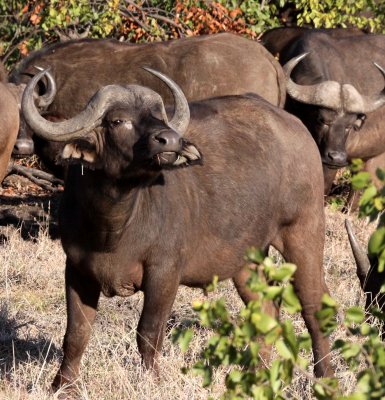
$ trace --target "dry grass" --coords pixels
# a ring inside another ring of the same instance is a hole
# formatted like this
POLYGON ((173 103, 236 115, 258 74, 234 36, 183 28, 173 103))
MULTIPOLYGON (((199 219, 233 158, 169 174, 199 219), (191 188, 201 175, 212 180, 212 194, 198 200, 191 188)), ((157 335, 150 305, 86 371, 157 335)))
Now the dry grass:
MULTIPOLYGON (((61 359, 61 343, 65 328, 65 307, 63 274, 65 258, 59 242, 51 240, 43 228, 37 240, 22 240, 19 230, 5 227, 3 233, 8 239, 0 248, 0 400, 33 399, 43 400, 56 397, 49 394, 49 387, 61 359)), ((210 395, 218 397, 223 389, 224 370, 215 374, 215 384, 210 391, 201 388, 200 379, 180 373, 180 366, 193 364, 210 333, 202 328, 195 328, 196 334, 188 354, 182 354, 177 346, 172 344, 169 335, 165 341, 161 362, 162 378, 159 384, 151 375, 142 370, 136 345, 135 332, 142 304, 142 296, 138 294, 129 298, 102 299, 92 337, 83 360, 81 379, 82 399, 103 399, 107 400, 130 399, 205 399, 210 395)), ((348 244, 343 224, 345 216, 327 209, 327 240, 325 252, 325 266, 327 283, 333 296, 341 305, 342 310, 354 305, 364 304, 355 273, 354 263, 348 244)), ((180 287, 170 320, 170 328, 192 318, 191 300, 204 297, 202 291, 180 287)), ((288 392, 288 398, 311 399, 309 381, 299 375, 288 392)), ((242 305, 231 284, 223 283, 215 296, 224 296, 233 312, 237 312, 242 305)), ((334 363, 343 388, 348 391, 353 388, 354 378, 341 361, 334 356, 334 363)), ((359 237, 365 242, 373 228, 367 226, 365 222, 351 217, 359 237)), ((299 316, 294 320, 298 330, 305 329, 299 316)), ((335 335, 343 336, 342 330, 335 335)))

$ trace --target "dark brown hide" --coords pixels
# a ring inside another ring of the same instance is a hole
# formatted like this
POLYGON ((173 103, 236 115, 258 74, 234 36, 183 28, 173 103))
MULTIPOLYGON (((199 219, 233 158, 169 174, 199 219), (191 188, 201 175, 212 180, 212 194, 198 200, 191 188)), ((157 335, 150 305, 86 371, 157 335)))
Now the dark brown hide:
POLYGON ((356 158, 360 158, 366 161, 365 166, 365 170, 369 172, 374 183, 378 189, 382 189, 383 183, 376 177, 376 169, 385 169, 385 142, 384 138, 385 134, 385 109, 383 108, 371 114, 360 131, 352 132, 348 137, 346 145, 347 152, 350 159, 356 158))
POLYGON ((244 252, 251 245, 266 251, 271 244, 282 253, 286 260, 296 264, 295 287, 303 307, 302 313, 313 340, 316 376, 331 375, 328 340, 321 333, 314 312, 320 308, 322 294, 327 292, 322 264, 324 239, 323 180, 319 154, 313 140, 299 120, 256 96, 231 96, 192 103, 190 125, 183 137, 183 143, 188 143, 203 152, 204 164, 182 168, 155 168, 134 162, 148 152, 145 138, 152 132, 165 129, 159 121, 150 117, 146 111, 122 106, 107 112, 101 124, 87 137, 67 146, 63 153, 67 158, 75 148, 77 155, 94 154, 95 169, 83 169, 78 165, 70 166, 60 211, 60 221, 62 244, 67 256, 66 283, 68 322, 64 343, 64 358, 54 383, 55 388, 78 377, 81 357, 89 339, 100 294, 127 296, 138 290, 144 291, 144 305, 138 328, 138 345, 145 366, 157 368, 157 360, 162 344, 165 327, 179 284, 203 288, 217 275, 220 280, 232 278, 244 302, 254 297, 245 285, 244 252))
MULTIPOLYGON (((166 103, 172 104, 172 98, 168 90, 160 81, 143 70, 142 66, 148 66, 164 73, 178 83, 189 101, 231 94, 256 93, 272 103, 283 107, 285 100, 285 86, 284 75, 279 64, 262 45, 256 42, 228 33, 143 44, 122 43, 115 40, 97 40, 87 39, 55 44, 33 53, 25 59, 11 75, 11 79, 16 83, 27 83, 31 76, 36 74, 36 66, 51 67, 51 72, 57 83, 57 94, 53 103, 46 111, 50 114, 59 115, 65 118, 72 117, 84 107, 91 96, 101 87, 108 84, 139 84, 152 88, 162 95, 166 103)), ((35 150, 43 159, 46 164, 52 163, 56 157, 55 151, 50 152, 51 160, 44 159, 45 155, 38 145, 35 150)), ((23 130, 19 135, 17 148, 31 140, 23 130)), ((23 150, 27 148, 32 149, 32 143, 28 146, 24 145, 23 150)))
POLYGON ((260 40, 264 47, 278 59, 282 58, 287 59, 286 54, 293 42, 298 40, 311 29, 312 32, 318 32, 325 33, 333 37, 343 37, 348 36, 363 35, 364 32, 356 28, 344 28, 322 29, 314 29, 295 26, 297 27, 286 27, 274 28, 264 32, 260 40))
MULTIPOLYGON (((309 31, 290 43, 280 60, 283 65, 294 57, 307 52, 309 53, 294 69, 291 75, 293 81, 300 85, 315 85, 328 81, 332 81, 341 85, 351 84, 361 96, 377 96, 385 86, 385 81, 380 71, 373 65, 374 61, 381 66, 385 66, 385 35, 342 35, 337 31, 331 30, 326 32, 309 31)), ((347 164, 348 160, 354 157, 365 157, 370 143, 364 144, 368 140, 372 145, 382 129, 372 129, 373 125, 383 126, 385 107, 380 108, 365 115, 365 110, 352 112, 347 111, 344 107, 334 110, 325 107, 308 104, 296 101, 288 97, 285 108, 299 117, 309 129, 318 145, 325 168, 325 189, 330 188, 337 169, 347 164), (355 137, 352 144, 350 137, 355 137)), ((377 141, 377 146, 381 146, 377 141)))
POLYGON ((12 85, 8 84, 4 67, 0 63, 0 183, 2 182, 6 174, 9 161, 11 157, 12 150, 16 140, 19 127, 19 110, 17 101, 14 95, 12 85))

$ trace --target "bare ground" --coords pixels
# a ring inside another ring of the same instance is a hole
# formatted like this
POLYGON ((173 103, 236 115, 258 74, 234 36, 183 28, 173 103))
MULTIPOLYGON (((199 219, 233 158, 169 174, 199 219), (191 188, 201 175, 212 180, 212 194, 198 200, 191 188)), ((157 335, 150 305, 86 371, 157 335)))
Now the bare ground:
MULTIPOLYGON (((17 180, 20 186, 17 195, 7 188, 0 191, 0 390, 0 400, 33 399, 44 400, 58 397, 49 393, 49 388, 62 356, 61 343, 65 329, 64 267, 65 259, 57 234, 56 212, 60 194, 50 195, 35 188, 35 194, 31 196, 31 188, 22 189, 24 184, 17 180)), ((180 287, 169 322, 169 327, 161 358, 161 379, 158 383, 151 374, 142 370, 136 345, 135 332, 142 304, 142 297, 140 293, 128 298, 101 299, 99 310, 92 337, 83 360, 80 384, 82 388, 81 399, 104 399, 109 400, 132 399, 205 399, 211 395, 217 399, 224 388, 223 380, 226 370, 222 369, 215 374, 213 389, 201 389, 200 379, 180 372, 181 366, 192 365, 197 358, 210 332, 198 325, 194 325, 195 336, 189 351, 183 355, 177 346, 171 343, 170 334, 172 327, 195 319, 191 306, 192 300, 204 297, 202 291, 180 287)), ((352 220, 359 238, 365 243, 374 226, 368 226, 366 222, 326 207, 327 223, 325 257, 324 263, 328 287, 332 295, 340 304, 342 310, 354 305, 363 305, 363 300, 343 224, 346 217, 352 220)), ((225 297, 232 312, 237 313, 242 304, 230 282, 220 284, 218 293, 209 297, 225 297)), ((287 392, 287 398, 310 399, 310 383, 304 376, 298 376, 287 392)), ((354 388, 354 377, 338 357, 333 354, 333 360, 341 386, 348 392, 354 388)), ((301 317, 296 315, 295 324, 298 331, 305 329, 301 317)), ((342 337, 346 334, 339 329, 335 335, 342 337)), ((11 182, 9 188, 16 184, 11 182)))

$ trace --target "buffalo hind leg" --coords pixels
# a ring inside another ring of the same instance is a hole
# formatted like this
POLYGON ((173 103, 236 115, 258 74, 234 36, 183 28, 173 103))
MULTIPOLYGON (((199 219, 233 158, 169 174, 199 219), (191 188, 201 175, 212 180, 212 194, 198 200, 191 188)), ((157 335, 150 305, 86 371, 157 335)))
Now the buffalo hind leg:
POLYGON ((58 390, 62 385, 73 384, 79 375, 80 361, 89 339, 93 322, 95 318, 97 306, 100 294, 100 287, 89 279, 85 278, 78 274, 73 269, 67 261, 65 277, 67 308, 67 326, 63 344, 63 351, 64 355, 63 360, 54 380, 52 386, 53 390, 58 390))
MULTIPOLYGON (((252 266, 250 265, 242 268, 233 278, 234 285, 237 291, 246 306, 250 301, 257 300, 259 295, 250 289, 247 284, 251 274, 251 270, 252 266)), ((271 301, 266 301, 263 306, 263 311, 275 319, 278 315, 278 310, 271 301)), ((262 342, 259 355, 264 362, 270 359, 271 349, 271 345, 267 345, 262 342)), ((261 278, 263 273, 258 272, 261 278)))
POLYGON ((175 298, 179 284, 179 275, 176 268, 171 272, 164 273, 164 269, 160 266, 153 267, 155 268, 148 267, 143 281, 144 303, 142 312, 137 331, 137 342, 139 351, 142 357, 142 362, 145 368, 154 370, 156 376, 159 376, 158 357, 163 342, 167 320, 170 314, 175 298))
POLYGON ((280 237, 282 240, 278 246, 273 245, 279 250, 287 261, 296 264, 297 268, 294 277, 294 287, 302 306, 302 315, 312 339, 314 362, 314 372, 317 377, 328 376, 333 376, 333 371, 330 365, 330 347, 328 338, 323 335, 320 329, 320 326, 315 314, 321 307, 321 300, 324 293, 328 293, 324 278, 323 261, 324 233, 324 223, 313 215, 313 218, 303 218, 295 224, 288 226, 282 230, 280 237))

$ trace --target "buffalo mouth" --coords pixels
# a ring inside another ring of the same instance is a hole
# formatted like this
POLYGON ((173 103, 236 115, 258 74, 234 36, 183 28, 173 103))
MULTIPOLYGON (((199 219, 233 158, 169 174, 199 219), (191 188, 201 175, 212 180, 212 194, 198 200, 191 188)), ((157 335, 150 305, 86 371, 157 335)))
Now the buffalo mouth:
POLYGON ((330 169, 339 169, 348 166, 349 164, 348 162, 340 163, 333 163, 326 161, 322 160, 322 164, 324 165, 330 169))
POLYGON ((179 156, 180 155, 176 152, 166 151, 167 152, 162 152, 158 153, 153 156, 153 161, 159 166, 167 166, 172 165, 178 160, 179 156))

